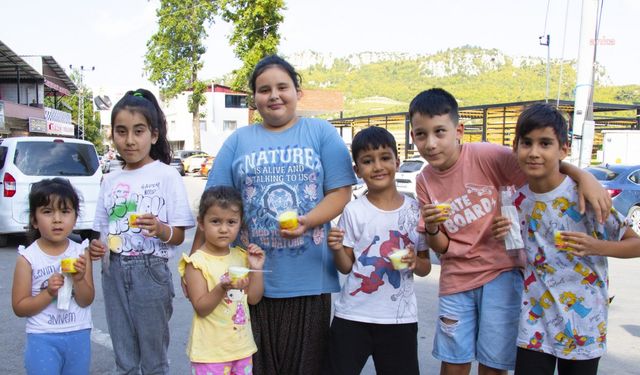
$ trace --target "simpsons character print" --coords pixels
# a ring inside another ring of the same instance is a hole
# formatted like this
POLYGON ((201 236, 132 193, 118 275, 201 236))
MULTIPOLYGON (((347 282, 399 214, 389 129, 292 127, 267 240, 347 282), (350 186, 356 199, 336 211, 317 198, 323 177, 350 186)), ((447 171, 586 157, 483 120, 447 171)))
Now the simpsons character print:
POLYGON ((323 197, 321 181, 323 180, 323 168, 318 155, 312 148, 293 145, 282 148, 258 150, 247 155, 240 161, 240 174, 243 178, 242 185, 242 192, 245 205, 244 211, 249 231, 241 234, 243 243, 254 242, 258 244, 268 253, 278 250, 287 249, 287 255, 294 255, 305 250, 305 241, 312 241, 316 246, 324 240, 324 230, 322 226, 316 228, 295 239, 286 239, 281 236, 277 218, 280 213, 289 210, 294 210, 300 215, 306 215, 323 197))
POLYGON ((108 227, 107 246, 111 252, 128 255, 151 254, 162 257, 169 257, 167 245, 156 238, 145 236, 142 229, 134 225, 134 220, 130 220, 132 214, 145 214, 150 213, 157 217, 162 222, 166 222, 166 199, 160 194, 161 188, 161 182, 147 183, 140 183, 120 181, 105 198, 105 205, 108 216, 108 227))
POLYGON ((578 213, 577 195, 575 184, 563 183, 559 188, 541 198, 535 196, 525 189, 517 194, 514 204, 520 212, 527 254, 519 340, 519 346, 529 349, 546 352, 562 358, 573 359, 588 359, 601 356, 605 350, 608 298, 608 274, 606 257, 594 256, 578 256, 569 251, 570 244, 558 244, 555 234, 559 231, 576 231, 586 233, 603 240, 618 240, 627 226, 617 213, 611 214, 604 226, 597 223, 594 213, 589 210, 586 215, 578 213))

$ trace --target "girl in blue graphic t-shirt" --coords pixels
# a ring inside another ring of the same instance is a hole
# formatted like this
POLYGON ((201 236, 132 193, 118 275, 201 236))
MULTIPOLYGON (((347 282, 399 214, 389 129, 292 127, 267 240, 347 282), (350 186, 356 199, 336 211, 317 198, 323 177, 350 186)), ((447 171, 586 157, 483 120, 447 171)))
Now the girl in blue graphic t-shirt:
MULTIPOLYGON (((356 182, 348 150, 334 127, 324 120, 301 118, 296 115, 297 102, 302 97, 299 76, 288 62, 275 55, 263 58, 256 66, 250 80, 256 107, 264 122, 237 129, 224 143, 216 158, 206 186, 226 185, 236 187, 242 194, 246 226, 239 241, 258 244, 266 253, 265 269, 273 271, 264 275, 265 291, 261 302, 251 308, 252 325, 258 350, 254 357, 254 370, 256 374, 295 373, 318 374, 323 360, 329 329, 331 304, 330 293, 339 291, 338 278, 326 240, 330 220, 339 215, 350 198, 351 186, 356 182), (292 209, 298 215, 297 226, 291 229, 280 229, 278 214, 292 209)), ((192 248, 197 249, 203 242, 203 234, 197 231, 192 248)))

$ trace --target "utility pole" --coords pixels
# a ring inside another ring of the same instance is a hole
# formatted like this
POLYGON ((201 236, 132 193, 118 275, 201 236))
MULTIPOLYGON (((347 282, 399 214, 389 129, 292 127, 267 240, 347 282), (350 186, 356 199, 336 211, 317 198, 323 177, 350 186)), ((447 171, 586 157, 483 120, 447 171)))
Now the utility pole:
POLYGON ((547 35, 539 36, 539 44, 547 47, 546 75, 546 85, 545 98, 545 102, 548 102, 549 95, 550 77, 550 34, 545 34, 547 35))
MULTIPOLYGON (((78 138, 85 140, 84 117, 84 96, 85 92, 84 91, 83 76, 85 71, 94 71, 95 67, 93 66, 90 68, 85 69, 84 66, 81 65, 78 70, 79 74, 79 92, 78 96, 79 100, 78 105, 78 116, 77 120, 78 124, 78 138)), ((69 68, 73 70, 73 66, 69 64, 69 68)))
POLYGON ((601 4, 599 0, 583 0, 580 30, 575 93, 570 160, 571 163, 581 168, 589 166, 591 162, 593 143, 595 132, 595 123, 593 117, 594 66, 596 59, 596 51, 598 24, 598 9, 601 4))

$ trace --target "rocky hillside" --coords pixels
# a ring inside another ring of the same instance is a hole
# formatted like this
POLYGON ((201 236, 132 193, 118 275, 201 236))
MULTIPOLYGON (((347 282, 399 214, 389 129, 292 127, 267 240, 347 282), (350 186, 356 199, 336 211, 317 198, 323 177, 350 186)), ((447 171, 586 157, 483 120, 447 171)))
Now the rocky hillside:
MULTIPOLYGON (((308 51, 287 57, 303 76, 303 87, 341 90, 345 96, 345 117, 367 114, 406 111, 410 101, 418 92, 431 87, 442 87, 455 94, 461 106, 540 99, 545 98, 546 80, 546 59, 535 57, 508 56, 495 49, 483 49, 478 47, 467 46, 442 51, 432 55, 414 55, 402 53, 366 52, 340 57, 308 51)), ((595 101, 618 103, 640 103, 640 85, 618 86, 609 86, 605 68, 597 67, 595 101)), ((550 69, 550 98, 555 99, 558 93, 558 84, 562 68, 562 83, 560 89, 560 99, 572 100, 576 76, 574 60, 562 62, 553 60, 550 69)))

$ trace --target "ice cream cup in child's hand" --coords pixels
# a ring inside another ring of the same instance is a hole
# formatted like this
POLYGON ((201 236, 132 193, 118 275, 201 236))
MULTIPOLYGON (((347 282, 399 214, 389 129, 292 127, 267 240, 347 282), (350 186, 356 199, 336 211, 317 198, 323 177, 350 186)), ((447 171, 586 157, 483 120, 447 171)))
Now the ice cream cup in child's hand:
POLYGON ((230 280, 233 284, 234 284, 248 276, 249 270, 248 268, 240 266, 232 266, 228 269, 230 280))
POLYGON ((400 270, 405 269, 409 267, 409 264, 402 261, 403 257, 409 254, 409 250, 407 249, 395 249, 395 251, 388 256, 395 270, 400 270))
POLYGON ((61 272, 63 273, 70 274, 77 273, 77 271, 75 267, 75 263, 77 259, 78 258, 68 257, 70 258, 65 258, 61 260, 61 272))
POLYGON ((448 219, 451 212, 451 204, 449 203, 445 202, 443 203, 435 203, 435 207, 439 210, 441 214, 446 215, 446 217, 442 217, 437 220, 438 223, 444 222, 448 219))
POLYGON ((280 213, 278 217, 279 224, 281 229, 286 230, 294 230, 299 226, 298 219, 298 214, 296 210, 291 209, 280 213))

